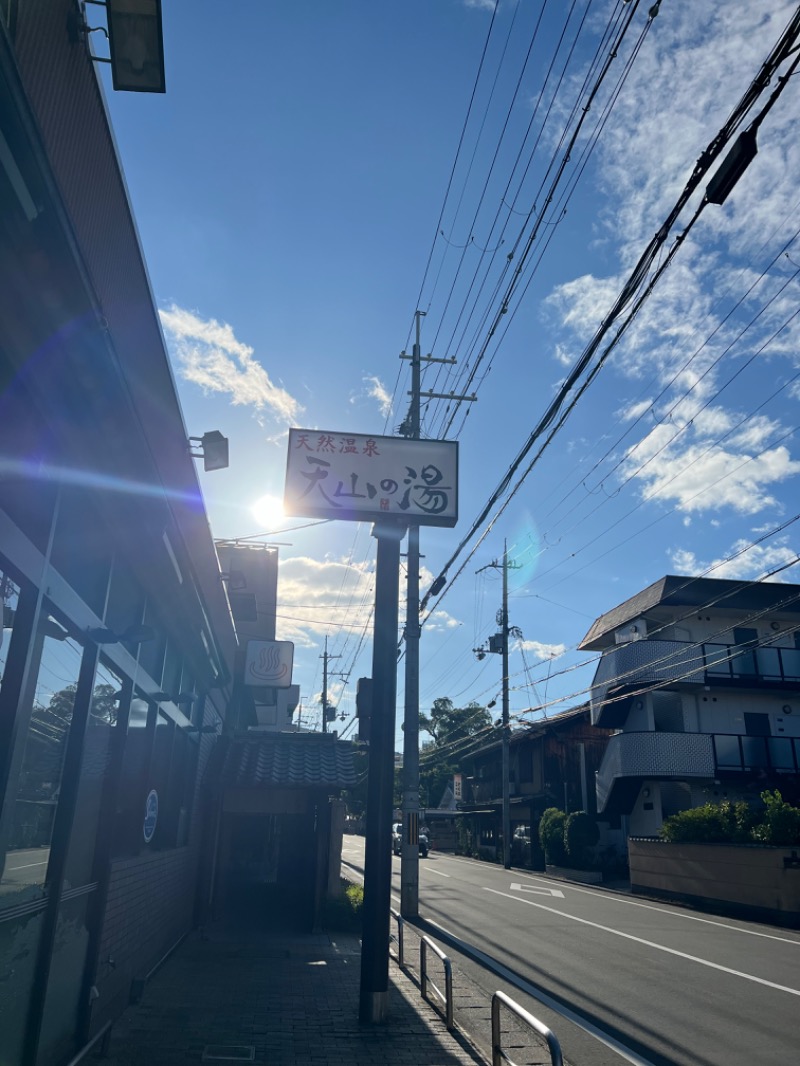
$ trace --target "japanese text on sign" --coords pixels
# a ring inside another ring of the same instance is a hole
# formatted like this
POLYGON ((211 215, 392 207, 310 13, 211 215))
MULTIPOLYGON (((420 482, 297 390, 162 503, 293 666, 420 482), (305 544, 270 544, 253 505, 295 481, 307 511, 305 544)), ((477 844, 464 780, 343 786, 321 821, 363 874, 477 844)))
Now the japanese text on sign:
POLYGON ((294 429, 290 431, 284 509, 291 515, 373 521, 383 516, 404 519, 409 523, 453 526, 457 519, 457 446, 455 442, 410 440, 402 438, 348 434, 294 429))

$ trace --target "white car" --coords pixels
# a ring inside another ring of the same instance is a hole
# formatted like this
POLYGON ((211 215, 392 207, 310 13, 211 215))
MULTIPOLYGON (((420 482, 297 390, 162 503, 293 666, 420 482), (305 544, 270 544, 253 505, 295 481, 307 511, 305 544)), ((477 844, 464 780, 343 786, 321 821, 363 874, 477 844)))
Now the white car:
MULTIPOLYGON (((392 824, 392 848, 394 855, 401 856, 403 836, 403 827, 401 822, 397 822, 392 824)), ((419 836, 419 854, 423 857, 427 857, 429 849, 429 840, 427 833, 424 829, 420 829, 419 836)))

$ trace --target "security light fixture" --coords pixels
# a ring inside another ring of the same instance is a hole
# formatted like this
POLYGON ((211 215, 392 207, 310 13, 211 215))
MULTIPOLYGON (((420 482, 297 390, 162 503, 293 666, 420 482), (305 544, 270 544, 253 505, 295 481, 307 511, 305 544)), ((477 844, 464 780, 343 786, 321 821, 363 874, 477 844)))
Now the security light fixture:
POLYGON ((189 437, 189 442, 199 442, 199 449, 190 451, 193 458, 202 458, 204 462, 204 471, 210 471, 227 468, 229 464, 229 440, 219 431, 209 431, 201 437, 189 437))
POLYGON ((113 86, 114 90, 165 93, 164 55, 162 25, 161 0, 107 0, 106 4, 113 86))

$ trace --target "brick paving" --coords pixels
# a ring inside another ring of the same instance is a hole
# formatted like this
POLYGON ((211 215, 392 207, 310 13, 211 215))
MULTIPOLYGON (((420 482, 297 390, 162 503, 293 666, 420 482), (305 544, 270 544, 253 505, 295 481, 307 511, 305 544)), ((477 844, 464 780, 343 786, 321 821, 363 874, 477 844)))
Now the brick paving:
POLYGON ((192 933, 147 984, 140 1003, 128 1009, 112 1029, 108 1066, 176 1066, 185 1063, 247 1061, 285 1066, 372 1066, 377 1062, 390 1066, 447 1066, 485 1064, 486 1060, 462 1032, 449 1033, 440 1014, 420 997, 418 982, 390 959, 389 1020, 382 1026, 359 1025, 360 944, 356 938, 324 934, 293 934, 280 931, 243 931, 212 927, 204 934, 192 933), (211 1059, 210 1053, 229 1057, 211 1059))

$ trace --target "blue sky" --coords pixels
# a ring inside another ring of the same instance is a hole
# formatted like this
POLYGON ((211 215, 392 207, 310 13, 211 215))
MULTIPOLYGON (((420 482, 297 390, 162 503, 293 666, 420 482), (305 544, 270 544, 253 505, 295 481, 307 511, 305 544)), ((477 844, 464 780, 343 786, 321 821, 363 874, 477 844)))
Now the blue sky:
MULTIPOLYGON (((423 410, 423 436, 460 440, 460 522, 454 530, 422 530, 424 590, 455 550, 612 306, 644 248, 666 219, 700 155, 728 118, 792 16, 795 5, 777 0, 665 1, 651 20, 649 3, 577 0, 575 4, 478 0, 299 0, 290 4, 243 0, 234 5, 164 2, 166 95, 107 93, 109 109, 190 435, 218 428, 230 438, 231 469, 201 476, 214 536, 228 539, 264 532, 281 545, 278 636, 296 641, 295 679, 301 686, 304 725, 318 724, 324 637, 332 654, 330 692, 350 727, 357 677, 370 674, 374 545, 369 526, 284 519, 268 503, 282 496, 288 427, 393 434, 407 412, 408 365, 397 357, 411 343, 415 308, 425 311, 421 350, 457 363, 425 370, 423 389, 478 395, 457 409, 431 400, 423 410), (567 161, 563 152, 616 36, 631 19, 567 161), (516 270, 519 277, 502 315, 503 295, 516 270)), ((621 340, 482 542, 473 538, 449 570, 451 581, 426 618, 421 649, 421 709, 438 697, 500 703, 500 657, 472 654, 496 628, 501 574, 487 565, 511 552, 509 621, 523 632, 511 655, 511 714, 545 703, 552 714, 585 698, 594 659, 575 650, 594 618, 668 572, 759 578, 796 558, 798 354, 800 175, 800 80, 791 79, 759 127, 757 156, 724 205, 705 209, 621 340)), ((705 181, 679 216, 654 266, 659 266, 699 202, 705 181)), ((747 121, 767 102, 765 91, 747 121)))

